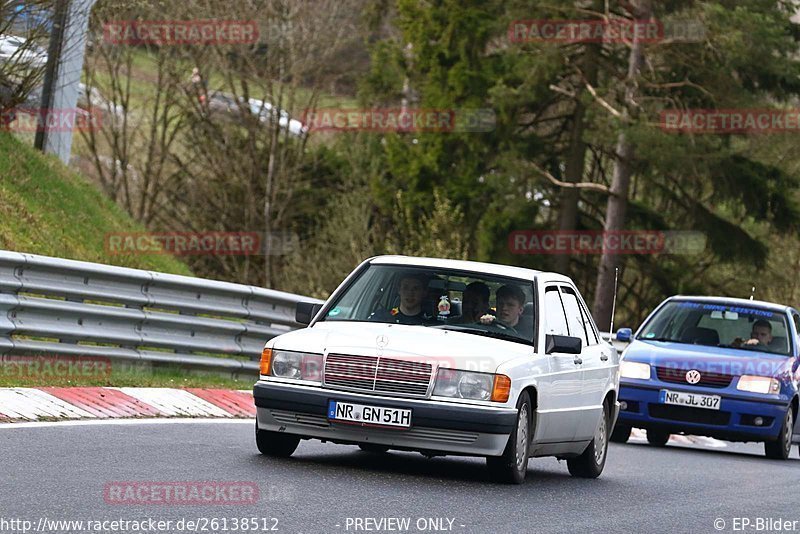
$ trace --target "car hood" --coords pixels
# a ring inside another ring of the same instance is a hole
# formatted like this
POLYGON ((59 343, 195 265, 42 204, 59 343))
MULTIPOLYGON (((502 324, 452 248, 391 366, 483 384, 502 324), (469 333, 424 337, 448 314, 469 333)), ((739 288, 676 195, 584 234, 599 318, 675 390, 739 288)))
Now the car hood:
POLYGON ((310 352, 389 357, 430 363, 435 366, 494 373, 501 364, 517 358, 532 355, 533 347, 525 344, 464 333, 420 326, 364 322, 325 321, 316 323, 313 327, 289 332, 274 339, 272 345, 274 349, 310 352))
POLYGON ((702 372, 711 372, 738 376, 743 375, 776 376, 791 370, 791 358, 785 356, 727 348, 642 340, 634 340, 624 352, 623 360, 644 363, 654 366, 685 370, 697 369, 702 372))

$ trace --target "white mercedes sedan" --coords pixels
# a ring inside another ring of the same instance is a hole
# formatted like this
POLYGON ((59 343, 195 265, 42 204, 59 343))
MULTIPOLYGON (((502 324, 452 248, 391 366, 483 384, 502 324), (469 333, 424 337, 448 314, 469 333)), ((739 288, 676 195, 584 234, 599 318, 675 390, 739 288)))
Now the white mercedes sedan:
POLYGON ((599 477, 605 464, 609 433, 618 415, 618 354, 612 346, 602 340, 580 292, 568 276, 478 262, 382 255, 365 261, 349 275, 324 304, 298 303, 296 321, 309 326, 270 339, 263 350, 259 380, 253 388, 257 408, 256 443, 261 453, 271 456, 290 456, 303 438, 357 445, 366 452, 383 453, 391 449, 420 451, 423 455, 484 455, 492 478, 517 484, 524 481, 529 457, 553 456, 566 460, 571 475, 590 478, 599 477))

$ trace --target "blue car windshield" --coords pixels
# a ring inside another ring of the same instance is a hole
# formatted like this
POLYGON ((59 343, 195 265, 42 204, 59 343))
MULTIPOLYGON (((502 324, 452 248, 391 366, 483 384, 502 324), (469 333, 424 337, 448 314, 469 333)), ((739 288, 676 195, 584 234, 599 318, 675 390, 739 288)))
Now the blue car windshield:
POLYGON ((438 268, 388 265, 369 265, 335 301, 321 321, 377 322, 403 324, 457 331, 475 335, 533 344, 534 314, 532 282, 486 274, 438 268))
POLYGON ((641 340, 660 341, 732 348, 755 352, 790 355, 789 331, 787 327, 786 314, 756 306, 746 306, 717 302, 680 300, 667 303, 646 324, 637 338, 641 340))

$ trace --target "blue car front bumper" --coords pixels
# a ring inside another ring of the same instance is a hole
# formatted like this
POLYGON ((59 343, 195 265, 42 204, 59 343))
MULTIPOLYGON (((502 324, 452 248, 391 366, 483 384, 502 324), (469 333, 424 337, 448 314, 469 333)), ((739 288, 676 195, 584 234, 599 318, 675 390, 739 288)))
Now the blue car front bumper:
POLYGON ((622 379, 620 385, 619 399, 621 407, 617 424, 638 428, 662 430, 672 433, 682 433, 707 436, 730 441, 768 441, 777 439, 787 410, 791 408, 789 401, 783 399, 733 394, 727 388, 723 390, 703 387, 692 387, 648 381, 622 379), (662 403, 660 391, 665 390, 708 395, 718 395, 722 397, 719 410, 670 405, 662 403))

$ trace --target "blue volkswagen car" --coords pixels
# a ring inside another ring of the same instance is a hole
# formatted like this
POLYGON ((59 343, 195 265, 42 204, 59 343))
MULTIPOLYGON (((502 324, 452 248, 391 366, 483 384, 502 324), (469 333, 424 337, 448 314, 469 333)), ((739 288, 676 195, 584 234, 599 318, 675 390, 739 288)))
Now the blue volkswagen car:
MULTIPOLYGON (((800 355, 798 336, 800 329, 800 313, 792 307, 758 301, 716 297, 695 297, 675 296, 666 300, 655 309, 637 331, 623 355, 620 367, 620 414, 611 439, 617 442, 626 442, 633 427, 646 429, 648 443, 665 446, 671 434, 681 433, 707 436, 730 441, 755 441, 764 443, 766 457, 778 459, 788 459, 792 443, 800 443, 800 424, 798 420, 798 390, 800 355)), ((616 339, 623 340, 631 334, 630 329, 620 329, 616 339)))

